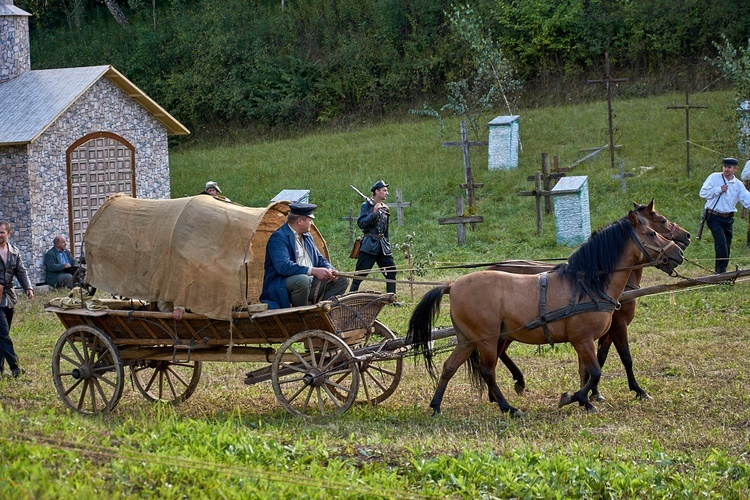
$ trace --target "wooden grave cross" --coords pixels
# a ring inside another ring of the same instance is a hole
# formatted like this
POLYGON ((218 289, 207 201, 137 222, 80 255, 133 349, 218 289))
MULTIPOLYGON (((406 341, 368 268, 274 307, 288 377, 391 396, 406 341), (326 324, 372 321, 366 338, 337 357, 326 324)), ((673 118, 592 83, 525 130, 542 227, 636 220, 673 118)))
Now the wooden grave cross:
POLYGON ((535 187, 532 191, 522 191, 517 194, 520 196, 534 196, 536 200, 536 218, 537 236, 541 235, 542 229, 541 199, 541 197, 547 197, 552 195, 552 190, 547 191, 542 189, 542 173, 538 171, 534 175, 535 187))
POLYGON ((438 219, 438 223, 442 225, 449 224, 456 224, 458 232, 458 244, 461 245, 465 243, 466 235, 465 224, 470 223, 479 223, 483 222, 483 216, 464 216, 464 201, 463 197, 456 197, 456 217, 448 218, 442 218, 438 219))
POLYGON ((689 113, 691 108, 702 109, 707 109, 709 106, 701 105, 691 105, 689 102, 689 90, 686 88, 685 95, 685 105, 679 105, 667 106, 667 109, 685 109, 686 127, 686 169, 687 177, 690 177, 690 130, 689 113))
POLYGON ((388 203, 387 206, 390 207, 395 207, 397 212, 397 219, 399 227, 404 225, 403 208, 411 206, 411 202, 404 202, 402 196, 402 190, 397 188, 396 193, 396 203, 388 203))
POLYGON ((613 118, 611 100, 612 100, 611 91, 611 83, 627 82, 628 78, 621 78, 617 79, 611 77, 610 72, 609 53, 605 51, 605 77, 602 79, 592 80, 588 80, 587 83, 605 83, 607 92, 608 117, 609 146, 611 162, 611 167, 615 169, 614 150, 613 118))
MULTIPOLYGON (((468 136, 468 131, 466 121, 461 121, 460 125, 461 141, 455 142, 443 142, 441 147, 462 147, 463 155, 465 183, 459 186, 466 190, 466 196, 470 210, 474 208, 476 204, 475 189, 483 187, 483 183, 474 183, 473 171, 471 166, 469 148, 472 146, 488 146, 489 141, 469 141, 468 136)), ((472 229, 475 229, 475 225, 472 223, 472 229)))
POLYGON ((619 174, 614 174, 610 177, 613 179, 621 179, 621 184, 622 194, 626 193, 626 187, 625 178, 632 177, 636 175, 632 173, 625 173, 624 171, 623 162, 622 158, 619 158, 619 174))
MULTIPOLYGON (((549 153, 542 153, 542 170, 541 175, 543 191, 549 193, 543 195, 545 199, 545 213, 550 214, 552 210, 551 196, 550 191, 552 187, 552 181, 566 176, 566 173, 562 172, 550 173, 549 153)), ((536 175, 532 176, 528 176, 527 180, 532 181, 536 181, 536 175)))
POLYGON ((352 246, 354 242, 354 223, 357 219, 353 214, 353 209, 349 207, 349 213, 348 217, 342 217, 342 220, 349 222, 349 246, 352 246))

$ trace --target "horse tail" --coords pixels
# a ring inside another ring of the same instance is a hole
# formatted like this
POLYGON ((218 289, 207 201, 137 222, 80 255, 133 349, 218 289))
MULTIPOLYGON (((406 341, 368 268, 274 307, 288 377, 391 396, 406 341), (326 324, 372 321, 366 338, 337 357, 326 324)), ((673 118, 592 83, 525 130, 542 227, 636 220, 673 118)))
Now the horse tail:
POLYGON ((479 349, 474 349, 466 365, 467 372, 472 387, 482 393, 485 383, 480 370, 481 367, 479 349))
POLYGON ((440 306, 443 295, 448 294, 450 290, 450 285, 446 285, 437 287, 426 293, 416 307, 410 319, 406 339, 406 343, 412 345, 417 356, 422 355, 424 359, 425 366, 433 379, 437 378, 434 363, 432 359, 433 356, 431 348, 432 336, 432 328, 439 314, 440 306))

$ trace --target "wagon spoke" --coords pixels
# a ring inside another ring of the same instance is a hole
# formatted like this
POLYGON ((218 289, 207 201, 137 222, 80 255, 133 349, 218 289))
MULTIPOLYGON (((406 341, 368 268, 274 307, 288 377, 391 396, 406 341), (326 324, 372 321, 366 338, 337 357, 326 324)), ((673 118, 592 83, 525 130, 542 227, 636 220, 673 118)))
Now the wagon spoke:
MULTIPOLYGON (((75 381, 64 393, 66 396, 72 392, 82 381, 81 379, 76 379, 75 381)), ((70 373, 66 374, 69 375, 73 375, 70 373)))
POLYGON ((306 373, 309 366, 308 367, 302 366, 296 365, 298 364, 281 363, 280 365, 280 369, 289 369, 298 372, 302 373, 306 373))
POLYGON ((284 384, 297 383, 303 381, 304 377, 305 376, 300 376, 302 377, 286 377, 282 380, 279 381, 280 384, 284 384))
POLYGON ((91 411, 95 411, 96 407, 96 393, 95 388, 93 382, 93 380, 87 380, 86 388, 87 387, 88 388, 89 396, 89 397, 91 401, 91 411))
MULTIPOLYGON (((290 346, 289 350, 299 361, 303 366, 308 368, 311 366, 309 362, 305 358, 305 357, 292 347, 290 346)), ((292 368, 294 367, 285 363, 286 368, 287 367, 292 368)), ((314 353, 312 356, 313 363, 314 365, 314 353)))
POLYGON ((103 374, 98 373, 94 373, 94 379, 91 379, 97 381, 96 383, 99 384, 99 382, 104 382, 112 387, 116 387, 116 381, 114 381, 114 382, 110 380, 103 374))
POLYGON ((337 408, 341 408, 342 407, 342 403, 341 402, 335 394, 331 391, 327 385, 324 385, 323 387, 330 400, 337 408))
MULTIPOLYGON (((329 381, 323 386, 326 388, 326 392, 329 392, 329 386, 332 386, 339 390, 349 394, 352 390, 348 387, 339 383, 331 381, 329 381)), ((331 395, 332 400, 333 399, 338 399, 338 398, 331 395)), ((342 377, 342 379, 344 378, 346 377, 342 377)))
POLYGON ((85 362, 84 358, 76 347, 72 340, 73 339, 68 338, 67 343, 70 348, 74 353, 78 359, 78 361, 77 362, 73 360, 70 358, 66 357, 66 361, 67 360, 73 364, 81 364, 85 362))
MULTIPOLYGON (((107 399, 108 399, 100 382, 100 379, 94 379, 92 382, 101 397, 103 404, 107 405, 107 399)), ((105 380, 105 381, 109 383, 109 382, 105 380)))
POLYGON ((334 365, 337 360, 343 356, 344 356, 344 352, 340 350, 339 351, 335 353, 337 354, 331 358, 326 364, 323 368, 324 370, 328 371, 328 367, 330 367, 334 365))
POLYGON ((79 396, 77 406, 78 411, 82 410, 86 395, 88 391, 88 381, 84 381, 83 387, 79 396))
POLYGON ((165 371, 164 375, 172 388, 173 395, 177 396, 176 395, 176 389, 175 382, 179 382, 183 387, 187 387, 189 385, 182 376, 181 374, 177 373, 174 369, 170 367, 169 369, 165 371))
POLYGON ((72 365, 77 366, 81 366, 79 365, 83 364, 83 359, 75 360, 66 355, 62 354, 60 356, 61 359, 66 361, 72 365))

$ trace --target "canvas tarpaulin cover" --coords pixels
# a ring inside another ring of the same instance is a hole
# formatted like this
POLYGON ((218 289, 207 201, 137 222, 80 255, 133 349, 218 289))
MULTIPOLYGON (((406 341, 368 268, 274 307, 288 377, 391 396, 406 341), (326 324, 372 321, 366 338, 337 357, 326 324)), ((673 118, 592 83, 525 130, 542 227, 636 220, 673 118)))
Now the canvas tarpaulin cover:
MULTIPOLYGON (((84 239, 88 282, 97 289, 130 298, 169 302, 215 319, 229 320, 233 309, 252 303, 258 303, 262 285, 266 244, 271 234, 287 221, 288 202, 276 202, 264 208, 252 208, 217 200, 210 196, 204 195, 168 200, 135 199, 122 193, 109 198, 97 211, 89 223, 84 239)), ((312 225, 311 232, 321 253, 328 258, 327 246, 316 227, 312 225)))

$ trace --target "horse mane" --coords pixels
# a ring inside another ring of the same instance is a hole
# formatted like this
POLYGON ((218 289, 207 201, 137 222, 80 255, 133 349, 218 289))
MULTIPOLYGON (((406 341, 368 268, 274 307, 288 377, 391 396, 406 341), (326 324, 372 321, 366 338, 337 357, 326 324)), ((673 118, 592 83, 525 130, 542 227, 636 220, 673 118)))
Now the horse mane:
MULTIPOLYGON (((634 229, 628 218, 623 218, 601 229, 594 231, 587 241, 582 244, 569 258, 567 263, 560 264, 554 268, 553 272, 557 272, 573 288, 577 280, 581 279, 595 294, 600 295, 604 294, 622 254, 625 249, 634 229)), ((579 300, 583 297, 585 291, 581 290, 579 300)))

